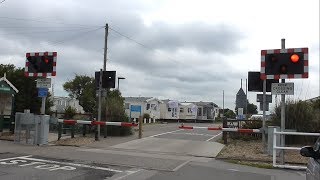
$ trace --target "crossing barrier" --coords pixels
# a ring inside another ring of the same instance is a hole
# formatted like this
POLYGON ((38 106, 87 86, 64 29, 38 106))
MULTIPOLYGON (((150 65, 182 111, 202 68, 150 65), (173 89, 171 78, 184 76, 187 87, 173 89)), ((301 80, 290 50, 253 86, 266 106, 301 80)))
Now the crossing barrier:
POLYGON ((111 122, 97 121, 93 121, 77 120, 70 120, 58 119, 58 122, 61 123, 67 124, 70 125, 80 124, 93 125, 97 125, 106 126, 104 125, 120 126, 127 127, 138 126, 138 124, 137 123, 121 122, 111 122))
MULTIPOLYGON (((69 129, 71 130, 71 138, 74 138, 75 126, 77 124, 83 125, 82 132, 83 136, 85 136, 86 132, 86 126, 90 125, 93 126, 98 126, 96 125, 104 126, 106 129, 106 126, 116 126, 127 127, 131 127, 138 126, 138 124, 137 123, 121 122, 113 122, 95 121, 96 120, 92 121, 82 120, 58 119, 58 141, 62 136, 62 132, 66 133, 66 130, 69 129), (70 128, 63 128, 63 124, 66 125, 70 125, 70 128)), ((97 139, 98 134, 97 133, 97 129, 95 132, 95 138, 97 139)), ((103 136, 106 137, 106 134, 103 136)))
POLYGON ((214 127, 207 127, 191 126, 186 126, 182 124, 182 125, 178 127, 181 129, 190 129, 188 130, 195 129, 200 129, 215 130, 219 130, 228 132, 232 132, 247 133, 261 133, 261 130, 259 129, 248 129, 234 128, 230 128, 214 127))

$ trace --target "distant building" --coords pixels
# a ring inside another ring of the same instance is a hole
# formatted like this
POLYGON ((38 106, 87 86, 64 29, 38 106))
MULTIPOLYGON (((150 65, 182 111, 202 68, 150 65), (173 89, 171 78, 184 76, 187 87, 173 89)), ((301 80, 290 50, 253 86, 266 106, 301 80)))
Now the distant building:
POLYGON ((139 118, 140 114, 143 116, 144 113, 149 114, 151 118, 155 119, 159 119, 160 117, 160 105, 162 102, 162 101, 156 98, 150 97, 125 97, 125 101, 124 99, 125 105, 125 111, 128 116, 132 118, 139 118), (136 112, 139 108, 141 112, 136 112))
POLYGON ((240 108, 246 109, 247 100, 246 95, 243 89, 241 88, 240 88, 236 95, 236 111, 239 107, 240 108))
POLYGON ((52 111, 57 111, 59 113, 64 113, 66 108, 69 106, 75 109, 76 109, 77 113, 85 113, 82 106, 79 104, 79 100, 78 100, 74 98, 67 97, 63 97, 55 96, 53 99, 53 104, 54 104, 51 108, 52 111))

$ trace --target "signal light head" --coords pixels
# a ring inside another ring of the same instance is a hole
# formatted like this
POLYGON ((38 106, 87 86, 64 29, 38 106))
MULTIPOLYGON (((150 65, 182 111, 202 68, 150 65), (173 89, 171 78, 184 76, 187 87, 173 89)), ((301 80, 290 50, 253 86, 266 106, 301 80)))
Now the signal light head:
POLYGON ((297 54, 294 54, 290 56, 291 62, 296 63, 298 62, 300 58, 297 54))

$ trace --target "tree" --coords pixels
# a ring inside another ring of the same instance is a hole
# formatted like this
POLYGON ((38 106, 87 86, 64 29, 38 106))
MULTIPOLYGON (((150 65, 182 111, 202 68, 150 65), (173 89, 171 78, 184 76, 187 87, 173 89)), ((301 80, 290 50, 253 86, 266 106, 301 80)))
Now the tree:
MULTIPOLYGON (((121 95, 120 91, 119 90, 115 90, 111 91, 109 89, 107 93, 106 104, 103 105, 103 109, 106 110, 103 114, 105 114, 108 121, 121 122, 129 122, 129 117, 126 115, 124 105, 124 99, 121 95)), ((123 135, 121 136, 133 134, 132 133, 132 128, 130 127, 109 126, 108 126, 107 131, 108 135, 123 135)))
POLYGON ((84 75, 76 75, 74 79, 67 82, 63 84, 63 88, 68 92, 70 97, 75 98, 79 100, 79 103, 83 108, 85 112, 92 113, 96 112, 96 103, 95 78, 84 75))
MULTIPOLYGON (((20 92, 15 95, 14 103, 14 107, 13 111, 16 112, 23 112, 25 108, 26 109, 30 109, 31 114, 32 113, 38 114, 40 113, 41 103, 41 98, 38 97, 38 91, 36 87, 36 78, 32 77, 25 77, 24 74, 24 68, 17 68, 12 64, 0 64, 0 76, 3 77, 5 72, 6 73, 6 77, 19 91, 20 92)), ((51 98, 46 98, 46 113, 48 113, 49 115, 50 109, 53 105, 51 98)))
POLYGON ((236 118, 236 114, 234 113, 235 112, 229 109, 226 111, 225 110, 224 116, 227 118, 232 118, 232 119, 236 118))
POLYGON ((248 102, 247 106, 248 112, 247 110, 247 114, 257 114, 258 113, 257 108, 257 106, 255 104, 251 103, 248 102))

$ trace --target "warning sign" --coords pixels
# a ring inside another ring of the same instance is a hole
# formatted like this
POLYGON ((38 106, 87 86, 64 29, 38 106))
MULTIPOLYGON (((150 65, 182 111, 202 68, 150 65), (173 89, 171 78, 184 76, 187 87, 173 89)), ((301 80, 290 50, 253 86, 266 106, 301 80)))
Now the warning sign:
POLYGON ((294 83, 272 83, 271 89, 271 93, 274 94, 281 94, 290 95, 294 95, 294 83))

